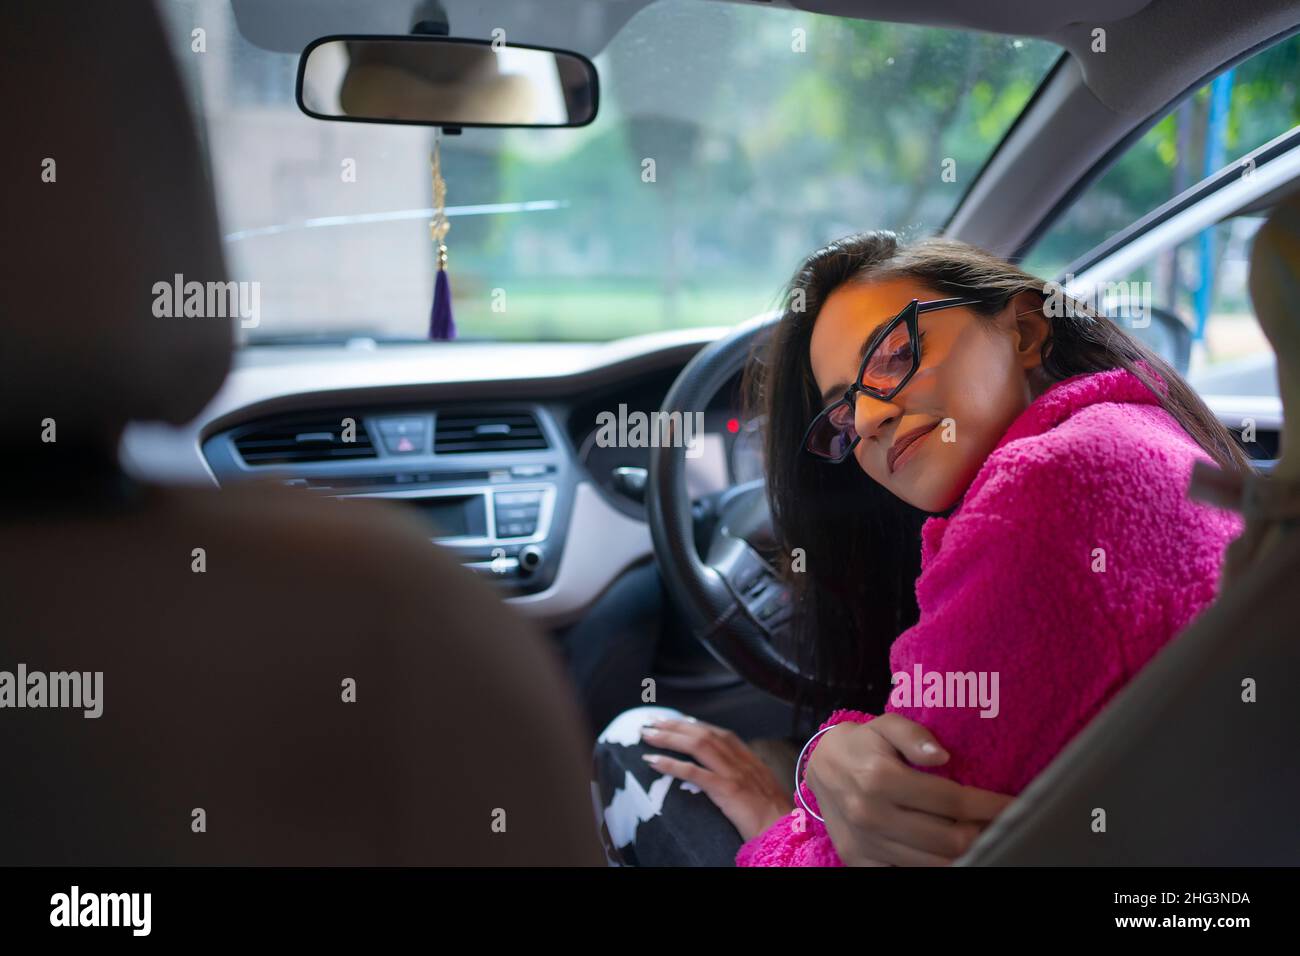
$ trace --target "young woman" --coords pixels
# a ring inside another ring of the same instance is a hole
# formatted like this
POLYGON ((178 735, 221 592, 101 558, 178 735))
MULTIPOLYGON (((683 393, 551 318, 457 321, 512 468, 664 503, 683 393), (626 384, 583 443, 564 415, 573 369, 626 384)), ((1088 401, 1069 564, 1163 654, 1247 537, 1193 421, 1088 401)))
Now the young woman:
POLYGON ((804 571, 785 573, 795 592, 797 644, 805 669, 846 689, 804 702, 833 712, 806 749, 806 774, 793 800, 734 735, 671 715, 641 732, 641 742, 695 759, 645 754, 654 772, 699 788, 737 828, 740 866, 949 862, 1012 795, 1017 794, 1151 657, 1214 599, 1224 549, 1241 528, 1237 516, 1190 501, 1185 494, 1193 461, 1205 458, 1231 470, 1250 466, 1231 436, 1173 369, 1111 321, 1047 291, 1046 283, 1001 260, 956 241, 931 239, 904 248, 890 232, 844 238, 814 253, 795 274, 767 355, 747 372, 751 395, 766 418, 767 479, 775 529, 787 555, 801 548, 804 571))

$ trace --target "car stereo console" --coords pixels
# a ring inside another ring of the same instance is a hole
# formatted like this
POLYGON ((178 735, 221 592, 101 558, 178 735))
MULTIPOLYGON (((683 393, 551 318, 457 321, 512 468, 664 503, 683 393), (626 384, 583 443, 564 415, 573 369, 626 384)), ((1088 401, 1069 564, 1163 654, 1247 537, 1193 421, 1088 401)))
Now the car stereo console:
POLYGON ((447 488, 369 492, 340 495, 340 498, 387 498, 418 515, 429 524, 432 540, 461 554, 467 566, 493 577, 524 582, 543 570, 547 559, 546 546, 555 511, 556 489, 553 484, 509 484, 502 486, 467 486, 447 488))
POLYGON ((561 435, 546 407, 526 403, 502 404, 444 405, 435 410, 405 408, 355 414, 345 410, 290 414, 260 418, 215 431, 203 441, 203 454, 219 484, 250 477, 270 478, 345 502, 381 498, 424 522, 431 540, 453 551, 465 566, 516 593, 536 593, 554 582, 573 495, 573 466, 561 435))

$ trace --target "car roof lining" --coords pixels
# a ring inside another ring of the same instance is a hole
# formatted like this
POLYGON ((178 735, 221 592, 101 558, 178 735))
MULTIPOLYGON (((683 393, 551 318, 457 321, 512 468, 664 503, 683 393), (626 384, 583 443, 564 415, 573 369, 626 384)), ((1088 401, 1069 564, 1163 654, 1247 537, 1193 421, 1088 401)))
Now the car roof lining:
POLYGON ((322 36, 353 33, 407 35, 416 21, 436 16, 438 6, 445 12, 452 36, 493 39, 495 29, 505 30, 505 42, 560 47, 593 57, 602 50, 626 22, 653 0, 546 0, 545 4, 532 0, 486 3, 482 0, 366 0, 365 4, 350 0, 230 0, 239 31, 247 41, 261 48, 283 53, 300 53, 311 41, 322 36))

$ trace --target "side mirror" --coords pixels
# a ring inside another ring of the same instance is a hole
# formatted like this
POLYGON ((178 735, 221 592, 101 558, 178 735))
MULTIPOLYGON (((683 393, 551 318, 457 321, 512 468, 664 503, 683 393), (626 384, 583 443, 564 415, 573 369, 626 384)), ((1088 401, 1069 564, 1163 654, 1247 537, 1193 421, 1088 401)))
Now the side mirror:
POLYGON ((317 119, 455 127, 570 127, 586 125, 596 117, 599 79, 593 62, 579 53, 521 45, 495 45, 490 41, 433 36, 328 36, 311 42, 300 57, 296 91, 297 104, 304 113, 317 119))
POLYGON ((1173 310, 1153 304, 1130 304, 1122 300, 1118 302, 1105 302, 1102 307, 1104 314, 1127 332, 1144 344, 1172 366, 1180 375, 1186 376, 1190 366, 1192 339, 1192 328, 1173 310))
POLYGON ((1192 330, 1173 310, 1153 305, 1148 307, 1151 321, 1143 328, 1132 322, 1125 326, 1127 330, 1169 363, 1182 376, 1186 376, 1189 371, 1192 342, 1192 330))

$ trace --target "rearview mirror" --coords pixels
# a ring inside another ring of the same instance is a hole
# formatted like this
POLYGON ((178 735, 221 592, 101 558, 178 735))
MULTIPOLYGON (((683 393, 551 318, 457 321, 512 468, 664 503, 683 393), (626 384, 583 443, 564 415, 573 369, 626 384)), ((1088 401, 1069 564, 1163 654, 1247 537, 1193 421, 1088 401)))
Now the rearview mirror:
POLYGON ((438 36, 330 36, 312 41, 300 57, 296 99, 303 112, 318 119, 459 127, 569 127, 589 124, 596 116, 599 82, 594 64, 581 54, 553 49, 438 36))

